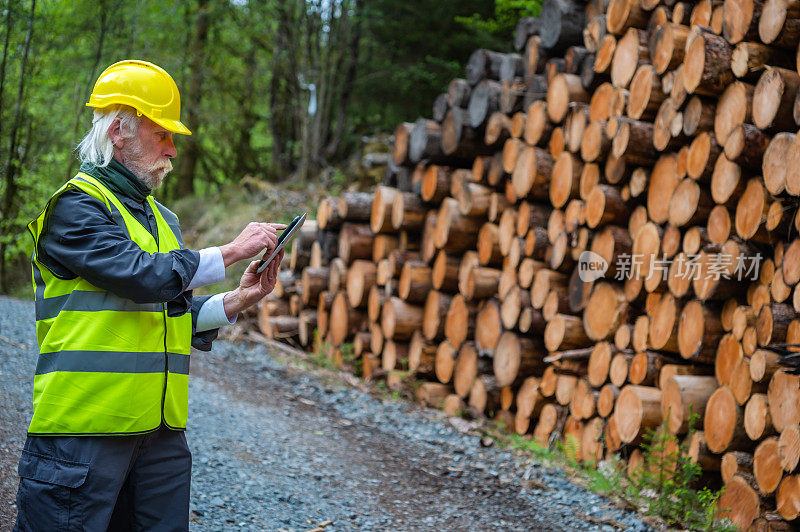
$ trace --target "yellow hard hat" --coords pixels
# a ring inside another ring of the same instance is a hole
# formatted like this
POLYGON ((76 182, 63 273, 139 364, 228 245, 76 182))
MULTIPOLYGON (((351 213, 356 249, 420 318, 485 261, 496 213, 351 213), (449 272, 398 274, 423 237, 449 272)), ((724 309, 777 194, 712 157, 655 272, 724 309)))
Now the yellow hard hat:
POLYGON ((143 114, 154 122, 171 132, 191 136, 191 131, 180 120, 180 95, 176 84, 173 79, 165 70, 154 64, 138 60, 124 60, 109 66, 99 77, 95 85, 87 106, 95 108, 102 108, 115 104, 123 104, 135 108, 139 115, 143 114))

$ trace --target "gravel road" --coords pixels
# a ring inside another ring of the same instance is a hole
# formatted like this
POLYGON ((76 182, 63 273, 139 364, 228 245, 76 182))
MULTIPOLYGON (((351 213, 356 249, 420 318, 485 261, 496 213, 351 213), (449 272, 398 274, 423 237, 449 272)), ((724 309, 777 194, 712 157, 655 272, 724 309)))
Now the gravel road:
MULTIPOLYGON (((197 353, 192 362, 188 440, 194 456, 191 513, 192 530, 307 530, 323 525, 325 531, 352 530, 651 530, 633 514, 613 507, 608 501, 567 480, 561 473, 525 462, 496 447, 482 448, 479 435, 456 430, 462 426, 438 412, 401 401, 384 399, 303 370, 260 345, 217 340, 212 353, 197 353)), ((30 398, 36 351, 32 303, 0 297, 0 438, 0 529, 9 529, 15 514, 16 466, 30 412, 30 398)))

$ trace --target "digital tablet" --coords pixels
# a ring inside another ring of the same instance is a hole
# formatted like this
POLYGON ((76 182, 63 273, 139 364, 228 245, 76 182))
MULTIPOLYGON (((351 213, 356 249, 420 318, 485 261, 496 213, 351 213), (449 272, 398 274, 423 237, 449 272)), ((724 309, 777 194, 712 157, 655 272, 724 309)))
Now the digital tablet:
POLYGON ((284 248, 302 226, 306 218, 307 213, 303 213, 292 220, 292 221, 281 234, 278 239, 276 246, 272 252, 268 256, 266 252, 257 266, 257 273, 261 274, 266 268, 277 254, 284 248))

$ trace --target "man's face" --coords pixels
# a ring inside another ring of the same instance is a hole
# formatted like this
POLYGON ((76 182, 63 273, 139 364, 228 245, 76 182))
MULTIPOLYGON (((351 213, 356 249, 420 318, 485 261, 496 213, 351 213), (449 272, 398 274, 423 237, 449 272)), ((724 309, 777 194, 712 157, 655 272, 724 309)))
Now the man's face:
POLYGON ((125 139, 123 145, 119 150, 124 165, 141 180, 143 184, 152 190, 157 189, 162 183, 164 178, 172 169, 171 159, 178 154, 172 140, 172 133, 143 116, 141 122, 134 135, 125 139))

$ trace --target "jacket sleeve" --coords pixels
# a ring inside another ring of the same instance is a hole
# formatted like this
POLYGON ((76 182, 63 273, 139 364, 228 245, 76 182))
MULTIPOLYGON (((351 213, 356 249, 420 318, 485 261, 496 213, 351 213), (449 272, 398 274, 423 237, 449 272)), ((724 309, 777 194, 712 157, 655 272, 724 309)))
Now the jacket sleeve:
POLYGON ((206 301, 213 296, 207 295, 205 296, 193 296, 191 305, 192 325, 192 347, 201 351, 210 351, 212 347, 212 342, 217 338, 219 329, 217 328, 200 332, 197 332, 197 318, 201 308, 206 301))
POLYGON ((99 200, 79 191, 67 191, 60 196, 55 205, 50 207, 50 213, 36 252, 41 262, 57 276, 68 279, 80 276, 96 286, 137 303, 150 303, 167 302, 169 315, 179 315, 189 310, 191 303, 191 292, 184 292, 198 268, 200 255, 197 251, 185 249, 174 250, 167 253, 147 253, 129 239, 124 229, 115 223, 105 205, 99 200))

